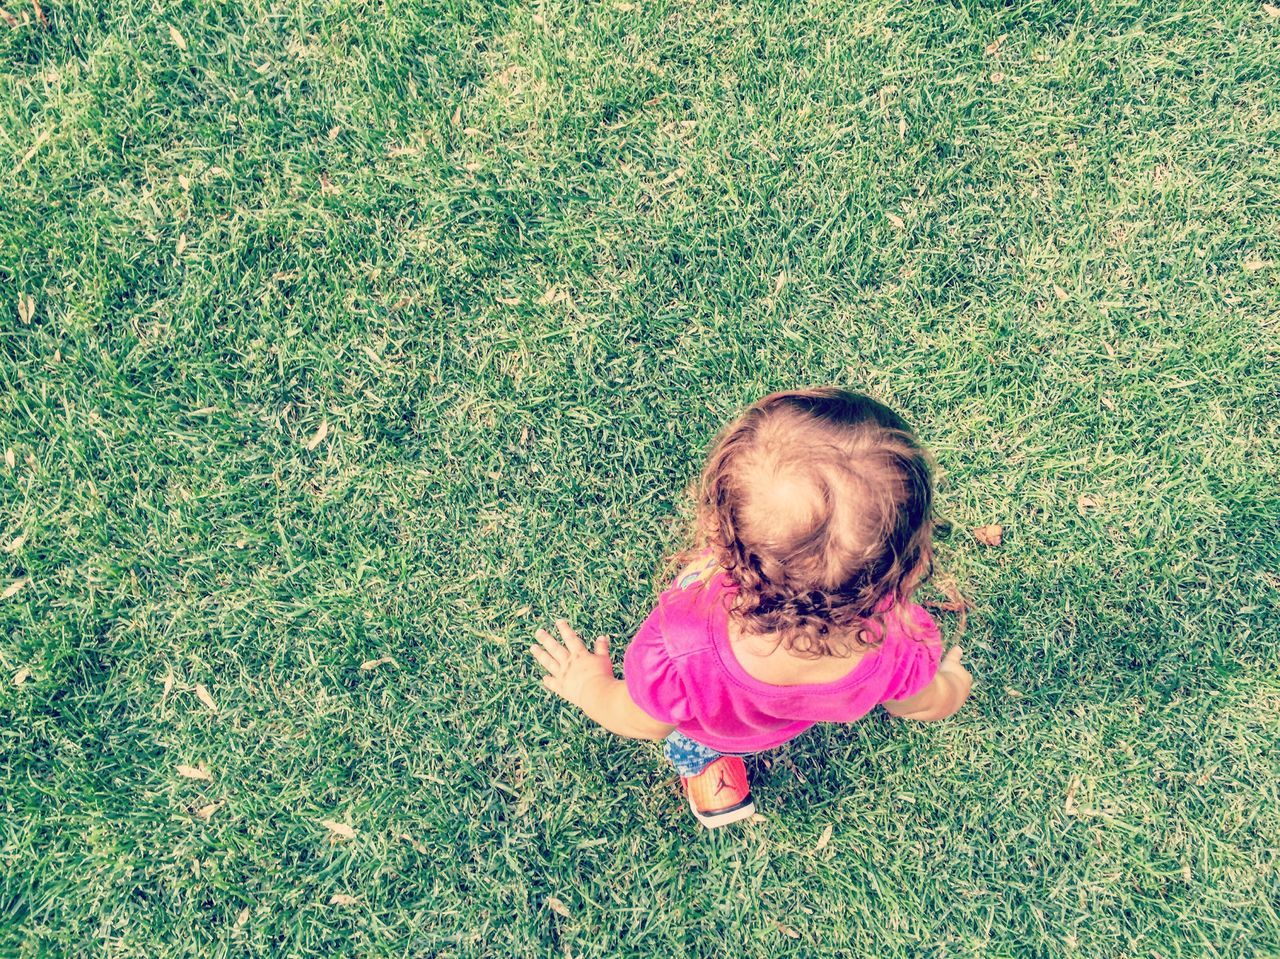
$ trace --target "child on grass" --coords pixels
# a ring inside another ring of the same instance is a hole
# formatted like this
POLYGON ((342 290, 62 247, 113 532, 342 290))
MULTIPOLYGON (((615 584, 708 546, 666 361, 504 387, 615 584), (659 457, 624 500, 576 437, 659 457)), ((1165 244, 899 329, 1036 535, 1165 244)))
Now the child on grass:
POLYGON ((717 439, 703 472, 697 510, 697 545, 625 652, 622 680, 615 679, 605 638, 590 651, 566 621, 557 621, 560 642, 541 629, 531 653, 546 671, 542 684, 618 735, 664 741, 664 753, 680 774, 693 814, 709 828, 746 818, 755 812, 742 756, 775 747, 819 721, 854 722, 880 703, 896 717, 933 721, 952 715, 969 696, 971 681, 957 645, 943 657, 937 625, 910 596, 931 571, 932 487, 928 457, 904 421, 884 405, 857 393, 830 388, 772 394, 753 405, 717 439))

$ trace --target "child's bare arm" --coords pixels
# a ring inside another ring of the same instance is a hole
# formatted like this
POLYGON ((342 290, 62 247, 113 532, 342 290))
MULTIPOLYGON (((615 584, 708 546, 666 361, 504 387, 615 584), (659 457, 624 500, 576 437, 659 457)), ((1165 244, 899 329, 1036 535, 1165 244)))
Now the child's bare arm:
POLYGON ((675 727, 654 719, 638 707, 631 698, 624 683, 614 677, 606 638, 597 639, 594 655, 567 622, 559 619, 556 624, 563 643, 559 642, 544 629, 535 633, 538 643, 529 650, 547 672, 542 681, 544 686, 580 708, 591 718, 610 731, 629 738, 657 740, 665 738, 675 727))
POLYGON ((902 700, 884 702, 887 711, 898 717, 922 721, 933 721, 947 718, 959 710, 969 696, 972 685, 972 677, 960 661, 963 650, 957 645, 947 652, 932 683, 918 694, 902 700))

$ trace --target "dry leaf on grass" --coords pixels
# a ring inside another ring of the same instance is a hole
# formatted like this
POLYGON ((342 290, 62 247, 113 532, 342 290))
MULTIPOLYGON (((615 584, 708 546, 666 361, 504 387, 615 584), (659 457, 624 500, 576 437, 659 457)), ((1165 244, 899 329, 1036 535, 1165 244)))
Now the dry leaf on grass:
POLYGON ((1058 284, 1054 283, 1052 286, 1053 291, 1058 300, 1064 302, 1070 299, 1070 295, 1068 291, 1058 284))
POLYGON ((26 535, 20 534, 10 541, 4 548, 5 554, 12 554, 22 547, 26 541, 26 535))
POLYGON ((1002 542, 1003 528, 1000 524, 989 524, 972 529, 972 533, 977 540, 987 546, 996 547, 1000 546, 1002 542))
POLYGON ((195 811, 195 816, 202 821, 208 822, 211 818, 223 804, 220 801, 202 806, 195 811))
POLYGON ((34 298, 24 292, 18 295, 18 315, 21 322, 25 324, 30 324, 35 316, 36 304, 34 298))
POLYGON ((348 906, 357 904, 359 901, 358 897, 340 893, 335 893, 329 898, 329 905, 348 906))
POLYGON ((1078 509, 1082 512, 1097 508, 1101 506, 1101 501, 1093 497, 1086 494, 1078 497, 1077 502, 1078 509))
POLYGON ((327 419, 323 419, 320 425, 314 434, 307 442, 305 448, 308 451, 313 451, 324 441, 328 434, 329 430, 327 419))
POLYGON ((410 835, 406 833, 403 833, 399 835, 401 839, 409 843, 414 850, 420 854, 426 855, 428 851, 424 845, 418 842, 410 835))
POLYGON ((180 256, 184 253, 188 243, 187 236, 185 233, 181 233, 175 245, 175 255, 180 256))
POLYGON ((974 607, 961 592, 953 576, 945 574, 940 576, 935 581, 935 585, 944 592, 945 600, 924 599, 921 604, 929 608, 938 609, 943 611, 960 613, 974 607))
POLYGON ((44 130, 39 133, 34 142, 19 161, 12 172, 15 174, 21 170, 35 155, 43 145, 50 137, 50 130, 44 130))
POLYGON ((237 928, 242 927, 246 924, 250 916, 250 911, 248 907, 245 907, 238 913, 235 924, 237 928))
POLYGON ((935 581, 935 586, 943 591, 945 597, 944 601, 925 599, 920 602, 927 608, 956 613, 957 621, 952 641, 957 642, 964 634, 967 627, 967 611, 973 607, 960 590, 956 581, 953 576, 946 574, 938 577, 935 581))
POLYGON ((904 219, 900 216, 891 212, 886 212, 885 216, 893 226, 899 229, 904 229, 906 225, 904 219))
POLYGON ((184 192, 190 190, 190 180, 185 174, 178 174, 177 179, 180 187, 184 192))
POLYGON ((212 775, 202 762, 199 766, 192 766, 184 764, 180 764, 176 766, 177 773, 182 777, 189 779, 203 781, 211 781, 212 775))
POLYGON ((789 925, 775 919, 771 920, 779 932, 791 939, 800 939, 800 933, 789 925))
POLYGON ((16 467, 16 459, 15 454, 12 448, 5 449, 4 458, 5 466, 11 470, 16 467))
POLYGON ((1271 18, 1280 18, 1280 7, 1270 3, 1263 3, 1261 6, 1266 15, 1271 18))
POLYGON ((557 289, 553 284, 548 284, 543 294, 535 301, 541 305, 548 306, 567 301, 571 298, 567 290, 557 289))
POLYGON ((555 913, 566 918, 570 917, 570 912, 567 906, 559 898, 552 896, 548 896, 545 901, 546 906, 555 913))
POLYGON ((184 37, 176 27, 171 24, 168 27, 171 40, 180 50, 185 51, 189 48, 184 37))
POLYGON ((905 140, 908 127, 905 118, 900 118, 898 125, 898 134, 900 140, 905 140))
POLYGON ((0 594, 0 599, 8 599, 16 594, 30 582, 30 577, 24 577, 10 583, 0 594))
POLYGON ((335 842, 341 839, 355 839, 356 833, 353 827, 347 824, 333 820, 320 820, 320 824, 326 828, 329 832, 331 842, 335 842))
POLYGON ((1260 271, 1269 264, 1255 254, 1244 260, 1242 264, 1244 270, 1251 273, 1260 271))
POLYGON ((1007 38, 1008 34, 1002 34, 984 47, 985 54, 989 56, 996 54, 1003 45, 1007 38))
POLYGON ((1001 72, 993 72, 990 76, 990 81, 994 84, 1000 84, 1005 80, 1005 75, 1001 72))
POLYGON ((29 668, 23 667, 18 670, 14 675, 12 679, 12 686, 18 687, 24 684, 31 676, 31 672, 29 668))
POLYGON ((829 843, 833 835, 833 824, 828 824, 823 830, 814 848, 815 852, 823 850, 829 843))
POLYGON ((194 688, 194 692, 201 703, 207 707, 210 711, 217 712, 217 706, 209 690, 203 684, 197 683, 194 688))
POLYGON ((1079 810, 1076 801, 1076 796, 1081 785, 1079 777, 1073 776, 1070 781, 1064 797, 1063 809, 1065 814, 1073 817, 1079 815, 1079 810))
POLYGON ((789 278, 785 270, 778 273, 774 281, 773 292, 775 296, 781 292, 789 282, 789 278))
POLYGON ((369 671, 387 664, 394 664, 395 660, 390 656, 384 656, 379 658, 367 660, 361 663, 359 668, 363 671, 369 671))
POLYGON ((19 20, 6 10, 0 7, 0 19, 2 19, 12 28, 18 28, 21 24, 19 20))

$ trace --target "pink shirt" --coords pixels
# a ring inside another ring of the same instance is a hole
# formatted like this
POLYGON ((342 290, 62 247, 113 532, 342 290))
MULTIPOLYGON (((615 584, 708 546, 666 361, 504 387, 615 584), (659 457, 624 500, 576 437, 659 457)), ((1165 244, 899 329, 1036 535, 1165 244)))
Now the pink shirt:
MULTIPOLYGON (((865 654, 849 674, 830 683, 777 686, 750 677, 732 653, 728 629, 728 608, 737 587, 722 570, 685 575, 660 595, 656 608, 642 625, 625 653, 623 673, 628 692, 640 708, 657 720, 675 725, 680 732, 717 751, 746 753, 769 749, 791 739, 817 722, 854 722, 883 701, 909 698, 931 683, 939 664, 941 645, 938 628, 926 610, 913 603, 886 613, 883 641, 865 654)), ((867 627, 878 634, 874 621, 867 627)))

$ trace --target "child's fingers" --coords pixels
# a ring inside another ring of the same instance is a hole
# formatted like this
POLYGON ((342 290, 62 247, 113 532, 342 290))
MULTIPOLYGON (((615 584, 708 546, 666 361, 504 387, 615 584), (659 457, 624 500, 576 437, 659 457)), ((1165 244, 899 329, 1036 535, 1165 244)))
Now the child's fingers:
POLYGON ((565 646, 571 651, 585 651, 586 648, 578 634, 574 631, 567 620, 560 619, 555 622, 565 646))
POLYGON ((535 637, 541 645, 540 648, 546 652, 557 664, 566 654, 564 649, 545 629, 540 629, 535 632, 535 637))
POLYGON ((609 641, 607 636, 602 636, 597 638, 595 645, 595 654, 608 656, 609 651, 609 641))
POLYGON ((959 665, 963 651, 961 646, 957 645, 951 648, 946 654, 943 661, 959 665))
POLYGON ((539 646, 530 647, 530 652, 540 665, 550 673, 558 672, 560 666, 559 661, 552 658, 545 649, 539 646))

